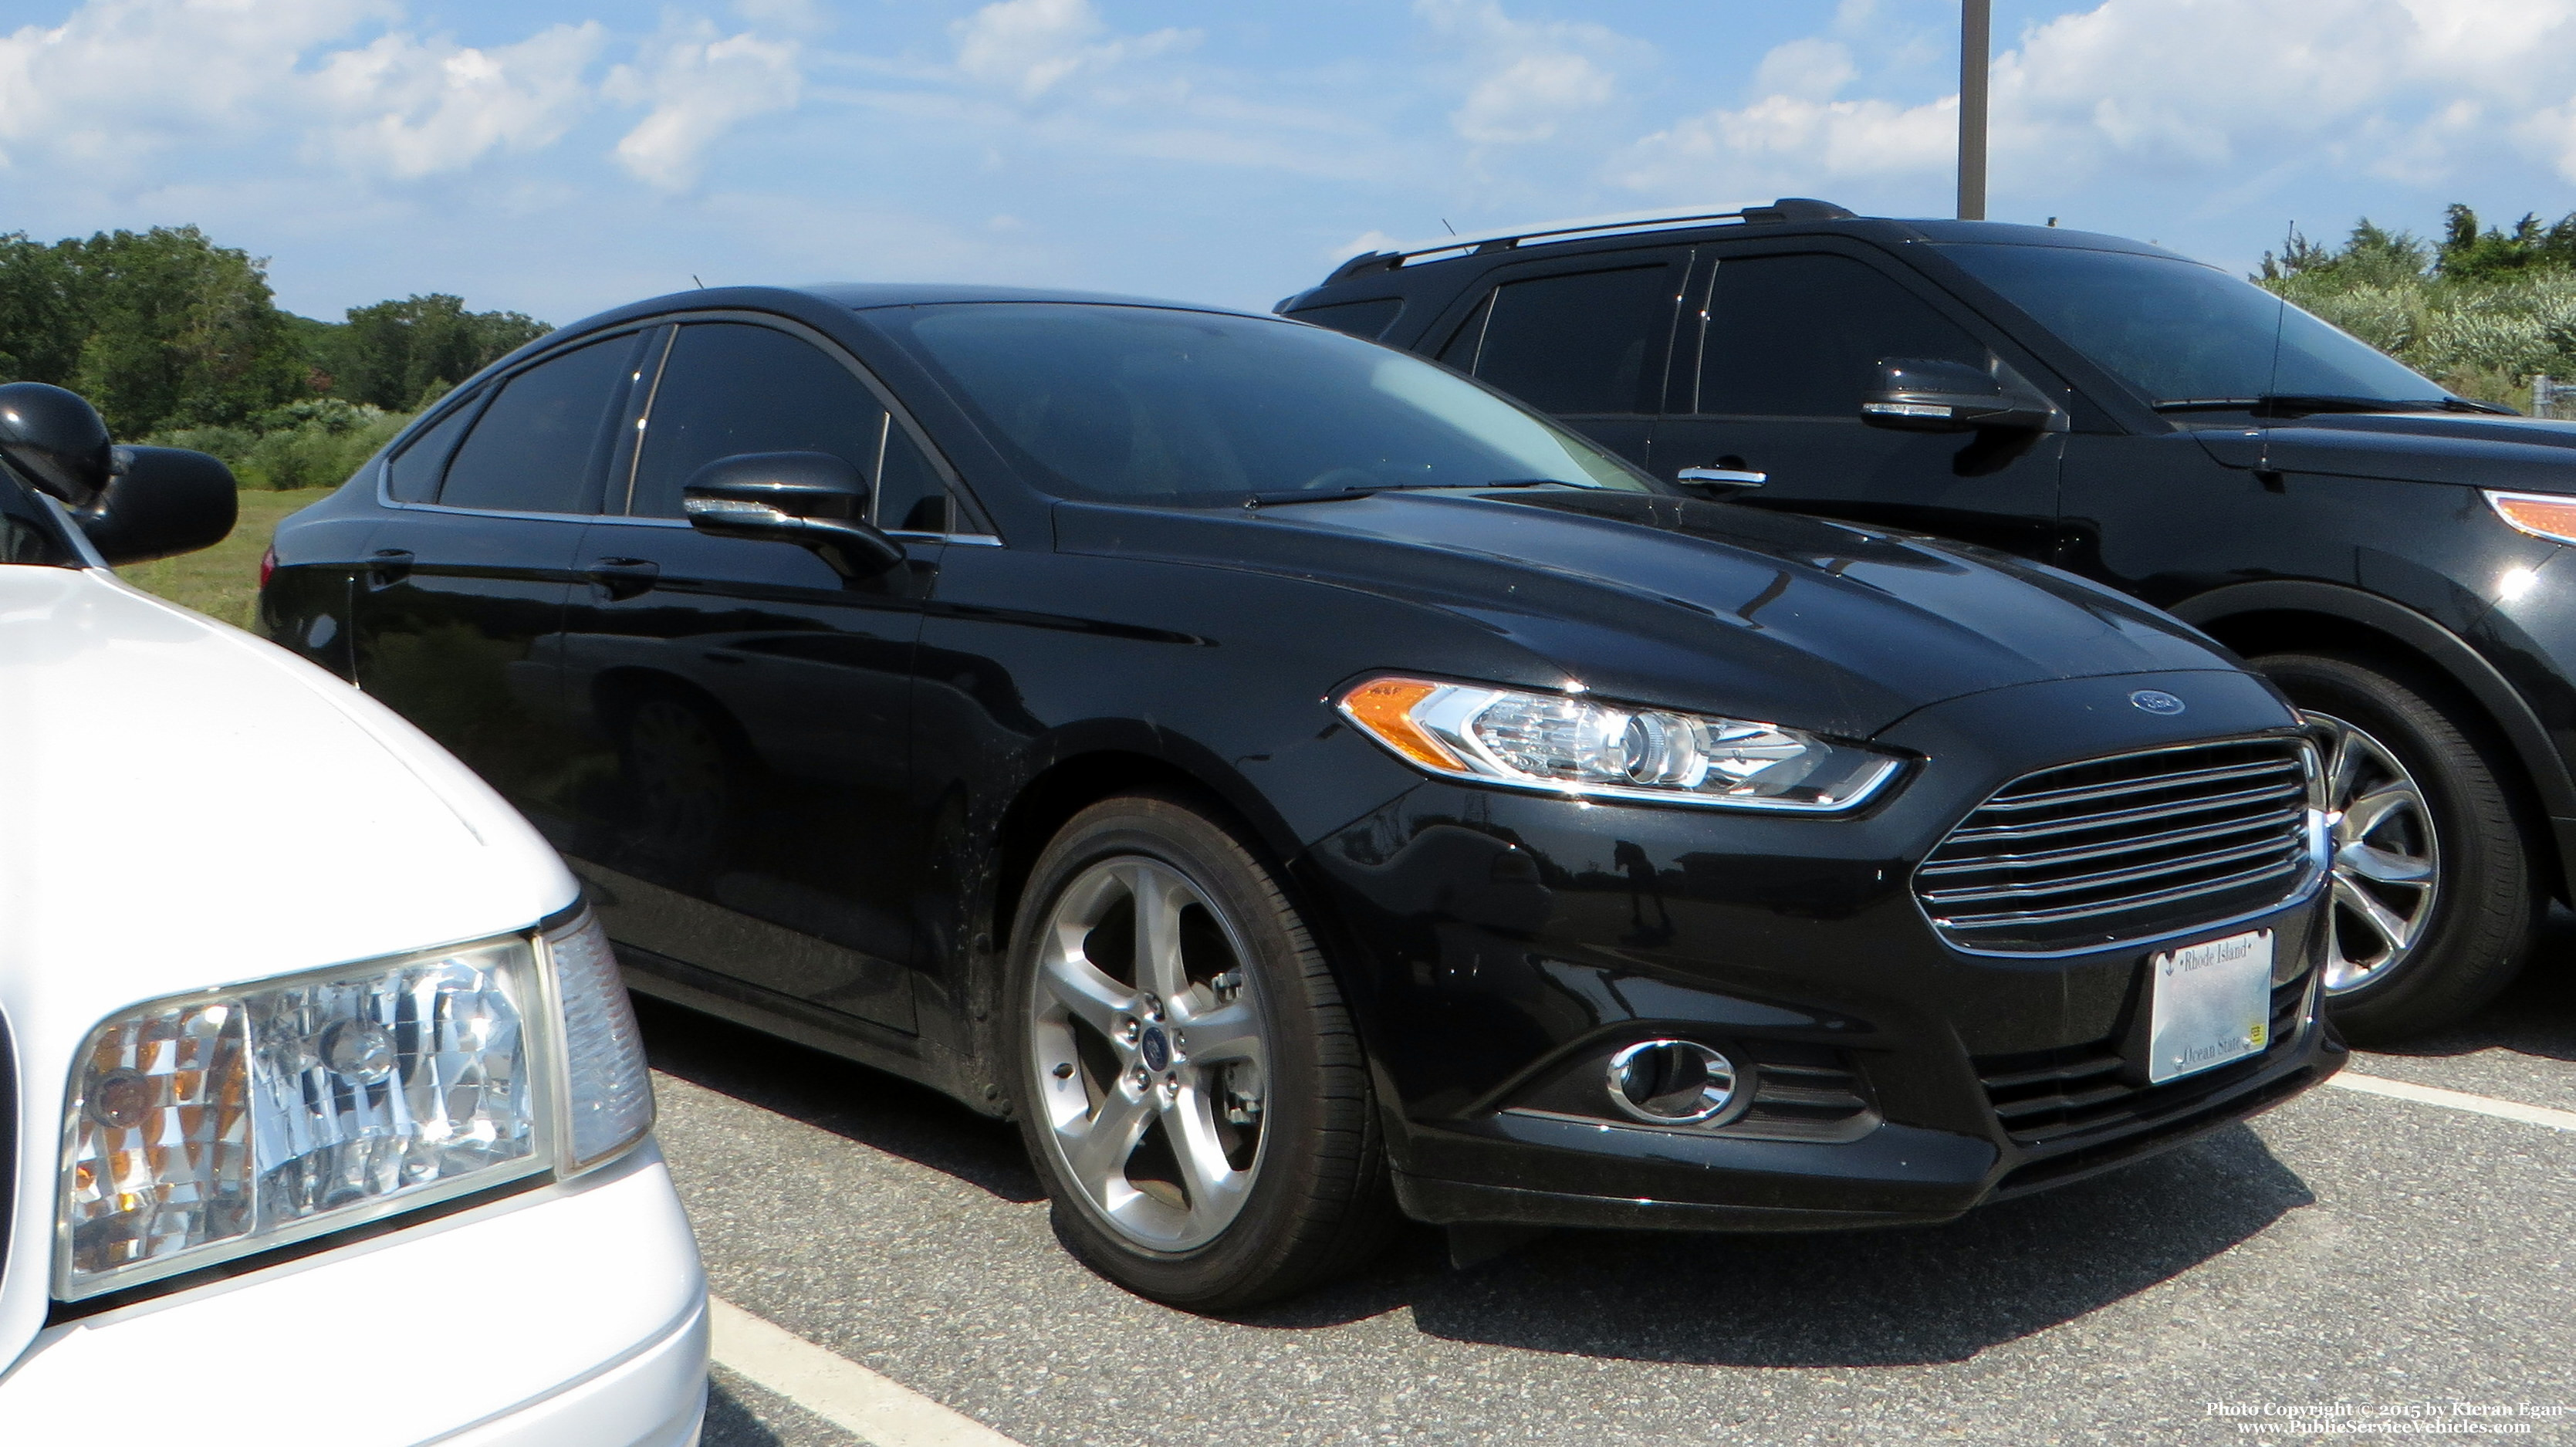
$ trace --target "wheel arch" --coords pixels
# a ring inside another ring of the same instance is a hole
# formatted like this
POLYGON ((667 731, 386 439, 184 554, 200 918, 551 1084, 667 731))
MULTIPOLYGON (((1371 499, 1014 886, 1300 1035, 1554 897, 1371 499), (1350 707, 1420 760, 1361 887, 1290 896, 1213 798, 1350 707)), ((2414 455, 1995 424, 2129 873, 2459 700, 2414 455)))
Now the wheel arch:
POLYGON ((2576 783, 2533 709, 2506 676, 2457 633, 2423 614, 2375 594, 2331 584, 2299 580, 2274 580, 2222 587, 2173 606, 2170 611, 2245 657, 2290 649, 2328 648, 2362 652, 2409 664, 2447 686, 2478 713, 2477 719, 2502 743, 2521 776, 2516 782, 2544 815, 2531 831, 2553 893, 2576 900, 2576 878, 2569 874, 2576 855, 2556 821, 2576 818, 2576 783))

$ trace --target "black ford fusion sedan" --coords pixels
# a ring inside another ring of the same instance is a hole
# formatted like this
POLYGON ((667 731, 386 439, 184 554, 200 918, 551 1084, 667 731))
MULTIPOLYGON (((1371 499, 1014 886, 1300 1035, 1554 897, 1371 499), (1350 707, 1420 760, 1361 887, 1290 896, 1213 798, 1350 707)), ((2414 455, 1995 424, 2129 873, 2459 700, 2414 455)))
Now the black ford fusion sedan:
POLYGON ((338 492, 281 527, 260 607, 265 632, 399 708, 507 792, 572 857, 638 988, 914 1078, 1021 1123, 1067 1241, 1101 1272, 1146 1295, 1206 1311, 1239 1308, 1354 1265, 1394 1221, 1778 1230, 1929 1221, 2106 1168, 2252 1113, 2324 1077, 2343 1056, 2316 1012, 2325 829, 2315 748, 2282 698, 2184 627, 2102 588, 1971 547, 1685 497, 1503 396, 1430 362, 1311 325, 1177 305, 946 287, 703 290, 614 310, 541 340, 458 389, 338 492))

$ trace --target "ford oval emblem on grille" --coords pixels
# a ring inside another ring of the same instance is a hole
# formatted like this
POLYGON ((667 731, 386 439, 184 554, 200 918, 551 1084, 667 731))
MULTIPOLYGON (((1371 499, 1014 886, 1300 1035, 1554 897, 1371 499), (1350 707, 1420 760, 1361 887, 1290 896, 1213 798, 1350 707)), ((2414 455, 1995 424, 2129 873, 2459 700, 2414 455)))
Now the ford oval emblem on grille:
POLYGON ((2161 716, 2179 715, 2186 710, 2186 704, 2175 695, 2155 690, 2139 690, 2130 694, 2130 703, 2142 711, 2161 716))

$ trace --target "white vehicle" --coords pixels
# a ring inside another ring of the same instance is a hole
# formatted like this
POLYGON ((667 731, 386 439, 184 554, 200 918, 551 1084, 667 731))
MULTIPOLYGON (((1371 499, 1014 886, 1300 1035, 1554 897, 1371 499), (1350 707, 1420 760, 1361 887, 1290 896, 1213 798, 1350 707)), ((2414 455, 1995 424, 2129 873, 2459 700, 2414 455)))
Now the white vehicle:
POLYGON ((129 1437, 191 1443, 471 1444, 475 1447, 677 1447, 697 1441, 707 1380, 707 1294, 692 1236, 656 1145, 642 1044, 609 948, 553 850, 482 782, 388 709, 275 647, 126 587, 105 566, 204 546, 230 530, 230 474, 201 454, 110 448, 95 413, 71 394, 22 382, 0 388, 0 913, 0 1442, 28 1445, 129 1437))

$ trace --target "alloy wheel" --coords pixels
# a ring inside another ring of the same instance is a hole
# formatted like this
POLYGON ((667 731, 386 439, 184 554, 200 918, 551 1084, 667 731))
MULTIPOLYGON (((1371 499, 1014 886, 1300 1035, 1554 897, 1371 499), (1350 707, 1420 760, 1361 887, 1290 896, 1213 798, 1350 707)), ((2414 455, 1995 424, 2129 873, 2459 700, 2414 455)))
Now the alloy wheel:
POLYGON ((1160 1252, 1190 1251, 1217 1238, 1242 1210, 1262 1163, 1270 1029, 1241 932, 1201 888, 1167 862, 1128 854, 1094 864, 1061 891, 1041 932, 1030 990, 1030 1045, 1046 1147, 1091 1214, 1134 1245, 1160 1252))
POLYGON ((2326 992, 2340 995, 2377 982, 2405 962, 2427 933, 2439 892, 2439 841, 2423 789, 2393 753, 2368 733, 2332 715, 2310 712, 2305 716, 2328 733, 2325 791, 2332 824, 2331 894, 2325 974, 2326 992))

